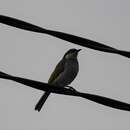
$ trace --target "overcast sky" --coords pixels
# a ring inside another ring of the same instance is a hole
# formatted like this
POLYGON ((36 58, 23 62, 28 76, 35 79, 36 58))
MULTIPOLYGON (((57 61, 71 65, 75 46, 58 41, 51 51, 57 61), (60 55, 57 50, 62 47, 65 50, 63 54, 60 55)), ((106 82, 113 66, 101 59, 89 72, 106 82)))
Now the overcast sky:
MULTIPOLYGON (((67 50, 71 48, 83 49, 79 55, 80 71, 77 77, 72 84, 72 86, 81 91, 105 96, 130 103, 130 68, 129 70, 130 63, 130 59, 117 55, 105 53, 81 47, 59 39, 46 35, 25 31, 4 25, 0 24, 0 70, 10 74, 20 76, 45 82, 47 81, 56 64, 57 64, 67 50)), ((3 130, 124 130, 130 130, 130 112, 123 111, 114 109, 80 98, 68 96, 57 95, 51 94, 41 112, 34 111, 35 104, 37 103, 43 92, 25 86, 14 82, 0 79, 0 129, 3 130)), ((0 14, 11 16, 27 21, 45 28, 67 32, 106 44, 116 48, 130 51, 130 7, 130 0, 60 0, 39 0, 35 1, 29 0, 0 0, 0 14)))

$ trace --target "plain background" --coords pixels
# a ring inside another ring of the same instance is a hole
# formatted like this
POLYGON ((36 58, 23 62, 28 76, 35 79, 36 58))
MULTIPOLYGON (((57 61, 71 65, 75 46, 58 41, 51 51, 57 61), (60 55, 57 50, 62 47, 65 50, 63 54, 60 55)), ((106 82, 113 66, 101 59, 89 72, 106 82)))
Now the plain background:
MULTIPOLYGON (((78 58, 80 63, 80 71, 72 86, 81 91, 105 96, 130 103, 130 59, 120 56, 101 52, 81 47, 59 39, 46 35, 25 31, 4 25, 0 24, 0 70, 11 74, 45 82, 47 82, 48 79, 55 66, 69 48, 81 48, 83 49, 78 58)), ((25 86, 14 82, 0 79, 0 129, 3 130, 80 130, 130 130, 130 113, 123 111, 110 108, 84 99, 80 98, 52 94, 47 101, 41 112, 34 111, 35 105, 41 96, 43 92, 25 86)), ((91 39, 119 49, 122 49, 130 51, 130 35, 130 1, 128 0, 53 0, 0 0, 0 14, 6 15, 18 18, 49 29, 57 30, 66 32, 91 39)))

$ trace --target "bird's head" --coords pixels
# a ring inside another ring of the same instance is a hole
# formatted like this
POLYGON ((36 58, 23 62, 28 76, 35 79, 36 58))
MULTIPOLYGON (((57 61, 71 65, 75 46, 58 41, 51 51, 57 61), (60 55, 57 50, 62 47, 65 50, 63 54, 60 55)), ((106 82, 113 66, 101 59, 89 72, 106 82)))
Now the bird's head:
POLYGON ((71 49, 67 51, 64 56, 65 59, 73 59, 77 58, 78 54, 78 52, 82 49, 71 49))

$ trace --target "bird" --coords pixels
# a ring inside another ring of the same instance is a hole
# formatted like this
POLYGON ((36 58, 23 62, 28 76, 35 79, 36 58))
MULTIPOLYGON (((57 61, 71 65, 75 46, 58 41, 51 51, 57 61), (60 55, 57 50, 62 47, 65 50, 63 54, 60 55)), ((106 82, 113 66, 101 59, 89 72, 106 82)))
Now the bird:
MULTIPOLYGON (((61 87, 70 87, 66 85, 68 85, 75 79, 79 71, 79 65, 77 56, 78 56, 79 51, 81 51, 81 49, 77 49, 73 48, 71 49, 70 49, 65 53, 63 57, 60 61, 56 66, 50 77, 48 81, 48 84, 61 87)), ((48 92, 47 90, 41 97, 35 107, 35 110, 39 112, 46 101, 48 97, 50 94, 49 90, 48 92)))
MULTIPOLYGON (((81 97, 97 103, 100 104, 105 105, 105 106, 117 109, 126 111, 130 111, 130 104, 128 103, 117 100, 102 96, 94 94, 80 92, 76 90, 71 87, 69 88, 74 90, 74 94, 73 92, 69 93, 71 91, 65 91, 63 90, 66 90, 66 88, 62 88, 57 86, 57 87, 54 88, 56 89, 52 89, 52 85, 47 84, 47 83, 42 82, 30 79, 17 76, 11 75, 2 71, 0 71, 0 78, 2 79, 9 80, 25 85, 30 87, 33 88, 45 91, 47 91, 47 86, 50 87, 48 90, 53 93, 68 95, 81 97), (62 92, 62 90, 64 91, 65 92, 62 92), (42 86, 43 88, 40 87, 42 86)), ((64 55, 63 59, 65 59, 60 63, 59 61, 59 64, 64 64, 64 66, 64 68, 62 67, 60 67, 59 71, 56 72, 58 73, 53 74, 53 73, 51 74, 56 76, 50 76, 50 79, 47 81, 51 83, 52 80, 54 84, 54 80, 55 80, 59 83, 57 84, 63 83, 60 81, 63 81, 65 78, 66 80, 68 79, 68 75, 71 76, 66 72, 67 77, 66 75, 63 80, 60 80, 58 78, 54 78, 54 77, 58 77, 59 73, 63 72, 61 70, 64 70, 65 73, 65 69, 68 63, 66 62, 65 64, 66 59, 72 59, 69 57, 74 57, 74 55, 78 55, 75 53, 77 53, 81 50, 77 50, 77 52, 73 53, 73 54, 68 52, 64 55), (62 68, 64 69, 60 69, 62 68)), ((47 99, 46 97, 44 101, 40 100, 37 104, 41 104, 40 105, 36 105, 37 107, 36 111, 37 110, 41 111, 42 106, 46 100, 47 99), (43 103, 40 103, 41 102, 43 103)), ((78 69, 72 69, 71 71, 74 70, 76 70, 72 72, 78 73, 78 69)), ((73 80, 72 77, 70 83, 73 80)), ((75 78, 76 76, 78 74, 75 74, 75 78)), ((71 52, 74 52, 72 49, 71 52)), ((63 65, 58 65, 60 66, 63 66, 63 65)), ((77 67, 78 68, 78 65, 76 65, 77 67)), ((63 86, 63 84, 60 85, 63 86)), ((74 68, 74 63, 73 66, 74 68)), ((79 61, 75 61, 77 62, 79 61)), ((79 63, 75 63, 77 64, 79 63)))

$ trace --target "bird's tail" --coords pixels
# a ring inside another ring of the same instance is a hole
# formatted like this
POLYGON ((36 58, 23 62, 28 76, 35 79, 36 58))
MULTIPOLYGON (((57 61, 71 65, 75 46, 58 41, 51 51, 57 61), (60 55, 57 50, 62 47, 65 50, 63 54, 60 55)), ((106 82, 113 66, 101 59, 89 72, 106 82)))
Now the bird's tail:
POLYGON ((35 107, 35 110, 39 112, 47 99, 50 94, 50 92, 45 92, 42 96, 38 102, 35 107))

